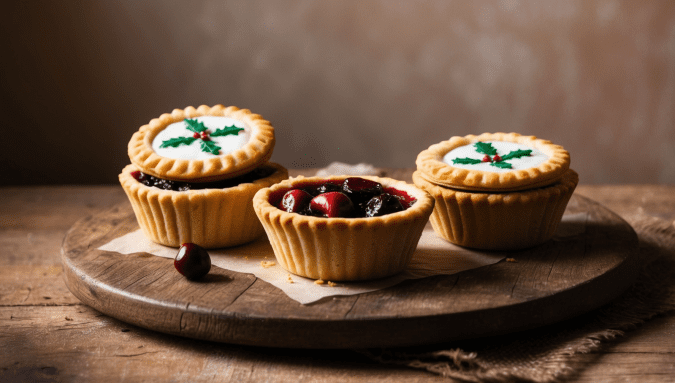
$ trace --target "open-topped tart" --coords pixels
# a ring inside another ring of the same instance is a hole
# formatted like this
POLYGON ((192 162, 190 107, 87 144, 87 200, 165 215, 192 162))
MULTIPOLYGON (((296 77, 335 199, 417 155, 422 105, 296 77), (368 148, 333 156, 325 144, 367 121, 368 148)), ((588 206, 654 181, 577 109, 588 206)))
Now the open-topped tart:
POLYGON ((554 235, 569 200, 578 182, 578 174, 570 169, 570 157, 568 152, 560 146, 533 136, 523 136, 516 133, 486 133, 478 136, 453 137, 449 140, 431 146, 419 154, 416 161, 417 171, 412 175, 415 185, 427 191, 434 197, 436 204, 430 220, 436 233, 443 238, 458 245, 482 249, 503 250, 527 248, 544 242, 554 235))
POLYGON ((227 247, 246 243, 262 235, 264 231, 253 210, 252 199, 257 191, 289 177, 287 170, 280 165, 268 162, 274 145, 274 130, 269 122, 245 109, 218 105, 211 107, 176 109, 170 114, 165 114, 143 126, 132 137, 128 149, 132 164, 125 167, 118 178, 130 200, 141 229, 152 241, 177 248, 183 243, 194 243, 205 248, 227 247))
POLYGON ((292 273, 310 278, 334 281, 343 281, 373 279, 393 275, 403 270, 408 265, 434 206, 434 201, 427 193, 411 184, 382 177, 360 177, 334 176, 330 177, 294 178, 258 191, 253 200, 255 211, 263 225, 274 251, 277 260, 282 267, 292 273))

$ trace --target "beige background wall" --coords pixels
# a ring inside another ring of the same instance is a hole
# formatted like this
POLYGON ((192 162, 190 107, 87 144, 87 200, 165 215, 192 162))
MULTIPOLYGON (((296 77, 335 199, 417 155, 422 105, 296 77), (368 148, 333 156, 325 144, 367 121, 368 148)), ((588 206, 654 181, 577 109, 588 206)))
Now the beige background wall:
POLYGON ((450 136, 491 131, 513 131, 549 139, 566 147, 583 183, 675 183, 675 1, 556 0, 450 1, 250 1, 91 0, 87 1, 4 1, 0 7, 2 85, 2 125, 0 183, 116 183, 119 170, 127 163, 126 146, 131 134, 150 119, 178 107, 219 103, 248 108, 273 122, 278 138, 273 160, 289 167, 322 167, 333 161, 366 162, 385 167, 413 167, 417 152, 450 136))

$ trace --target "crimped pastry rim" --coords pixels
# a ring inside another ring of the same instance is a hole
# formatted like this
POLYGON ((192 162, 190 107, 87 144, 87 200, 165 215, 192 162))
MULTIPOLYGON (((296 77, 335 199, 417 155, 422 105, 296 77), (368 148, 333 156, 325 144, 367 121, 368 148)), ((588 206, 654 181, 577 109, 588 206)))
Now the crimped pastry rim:
POLYGON ((448 140, 432 145, 418 154, 416 164, 421 177, 434 184, 442 186, 470 191, 515 191, 545 186, 555 182, 570 168, 570 155, 562 146, 553 144, 551 141, 540 139, 534 136, 524 136, 517 133, 503 133, 484 133, 480 135, 455 136, 448 140), (472 144, 479 141, 501 141, 517 143, 538 149, 550 156, 547 160, 535 167, 500 173, 458 168, 443 162, 443 157, 450 151, 458 147, 472 144))
POLYGON ((251 182, 241 183, 235 186, 227 188, 216 188, 194 189, 183 191, 166 190, 144 185, 135 179, 131 174, 132 171, 141 170, 136 165, 132 164, 125 166, 119 176, 119 180, 123 187, 134 191, 138 188, 146 188, 150 194, 160 196, 165 195, 174 196, 183 194, 192 195, 201 194, 205 196, 209 196, 229 194, 241 194, 251 189, 258 190, 272 185, 286 178, 287 170, 282 166, 276 163, 270 162, 265 163, 277 170, 269 176, 255 180, 251 182))
POLYGON ((348 225, 364 229, 368 227, 387 225, 397 221, 416 220, 422 218, 426 215, 427 219, 434 207, 435 201, 427 192, 416 186, 405 182, 385 177, 367 176, 354 176, 381 183, 383 187, 390 187, 402 191, 418 200, 407 209, 399 212, 375 217, 363 217, 351 218, 335 217, 331 218, 308 216, 284 211, 271 204, 269 200, 271 194, 281 189, 286 189, 290 190, 301 184, 305 184, 326 181, 343 180, 352 176, 303 177, 298 176, 259 190, 253 198, 253 207, 260 216, 269 216, 269 220, 285 222, 291 219, 294 225, 305 225, 330 229, 335 228, 343 228, 348 225))
POLYGON ((141 126, 139 130, 133 134, 128 144, 128 154, 132 163, 145 173, 161 178, 177 181, 193 181, 204 182, 232 178, 250 171, 269 160, 272 154, 275 142, 274 129, 268 121, 246 109, 241 109, 235 106, 224 106, 219 104, 212 107, 203 104, 197 108, 189 106, 184 109, 175 109, 170 113, 164 113, 160 117, 152 119, 148 124, 141 126), (193 118, 206 115, 211 116, 228 117, 241 120, 251 127, 250 139, 244 146, 235 151, 215 157, 206 159, 176 159, 160 156, 152 148, 152 142, 156 135, 170 124, 182 121, 187 118, 193 118))
POLYGON ((531 198, 536 195, 543 196, 562 191, 564 189, 574 188, 578 185, 579 179, 578 173, 570 168, 560 177, 556 183, 541 187, 526 190, 497 192, 486 192, 462 190, 440 186, 427 180, 419 170, 414 172, 412 177, 416 186, 430 193, 433 197, 448 198, 455 198, 459 200, 469 199, 474 200, 485 200, 489 199, 493 202, 501 202, 506 200, 514 202, 520 198, 531 198))

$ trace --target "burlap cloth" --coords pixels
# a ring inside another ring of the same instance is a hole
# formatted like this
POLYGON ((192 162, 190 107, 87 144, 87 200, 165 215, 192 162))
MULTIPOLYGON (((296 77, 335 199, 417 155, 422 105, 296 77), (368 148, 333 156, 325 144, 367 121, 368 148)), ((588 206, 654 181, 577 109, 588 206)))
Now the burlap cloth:
POLYGON ((512 382, 517 381, 540 382, 554 382, 561 381, 575 373, 575 366, 582 366, 579 355, 601 349, 611 342, 618 342, 626 331, 633 329, 658 314, 675 309, 675 224, 656 218, 644 216, 634 216, 627 219, 637 233, 640 241, 640 257, 643 261, 636 283, 619 298, 603 307, 568 321, 529 331, 504 336, 422 347, 369 350, 358 351, 382 363, 402 365, 427 370, 433 373, 463 381, 476 382, 512 382))

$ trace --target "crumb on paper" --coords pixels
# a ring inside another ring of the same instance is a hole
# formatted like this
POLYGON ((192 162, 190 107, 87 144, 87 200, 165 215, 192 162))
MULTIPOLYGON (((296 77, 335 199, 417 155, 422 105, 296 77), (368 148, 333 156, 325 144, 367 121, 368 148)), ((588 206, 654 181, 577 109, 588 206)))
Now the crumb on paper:
POLYGON ((337 284, 333 282, 329 281, 327 283, 330 287, 334 287, 338 285, 337 284))
POLYGON ((314 281, 314 284, 321 285, 322 285, 326 282, 321 279, 318 279, 314 281))
POLYGON ((261 261, 261 267, 266 268, 268 268, 274 266, 276 263, 273 261, 261 261))
POLYGON ((287 279, 288 283, 294 283, 294 282, 290 274, 288 274, 287 279))
POLYGON ((507 258, 506 261, 509 262, 517 262, 516 259, 512 258, 507 258))

